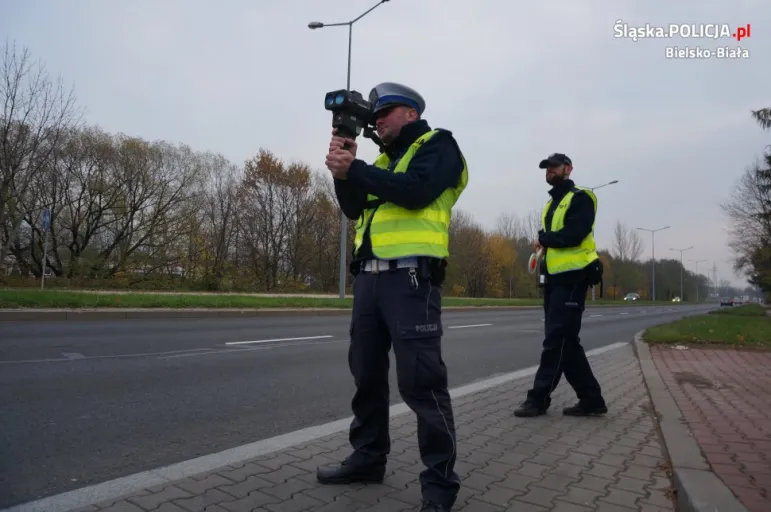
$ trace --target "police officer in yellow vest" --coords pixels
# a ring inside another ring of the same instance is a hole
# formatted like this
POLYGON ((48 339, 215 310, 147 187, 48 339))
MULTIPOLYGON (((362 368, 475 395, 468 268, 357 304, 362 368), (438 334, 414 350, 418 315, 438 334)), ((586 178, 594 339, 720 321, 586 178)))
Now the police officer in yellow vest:
POLYGON ((526 401, 513 413, 521 418, 545 414, 551 403, 551 394, 558 384, 563 373, 578 396, 578 404, 563 409, 563 414, 573 416, 587 416, 607 413, 607 408, 600 388, 581 345, 579 335, 588 287, 599 283, 602 273, 602 265, 597 253, 593 234, 597 202, 595 194, 590 190, 577 187, 569 177, 573 168, 571 159, 563 154, 555 153, 540 162, 539 168, 546 170, 546 182, 553 186, 549 193, 551 197, 542 211, 542 225, 535 248, 543 249, 542 274, 545 280, 544 287, 545 335, 540 364, 535 376, 533 387, 528 391, 526 401))
POLYGON ((326 163, 334 178, 335 191, 342 210, 348 218, 357 220, 352 263, 354 304, 350 330, 349 365, 357 388, 351 404, 355 416, 348 435, 354 451, 341 465, 318 468, 317 479, 323 483, 382 482, 390 446, 389 425, 389 350, 393 344, 399 393, 417 417, 419 450, 426 469, 420 475, 424 511, 448 512, 455 502, 460 484, 454 469, 456 454, 454 416, 448 389, 447 369, 442 357, 441 295, 448 250, 448 234, 452 208, 467 185, 468 178, 466 162, 451 132, 432 128, 421 117, 425 108, 425 100, 413 89, 397 83, 381 83, 369 94, 375 110, 377 134, 385 147, 372 166, 356 158, 356 143, 333 135, 326 163), (351 150, 342 149, 346 141, 351 150))

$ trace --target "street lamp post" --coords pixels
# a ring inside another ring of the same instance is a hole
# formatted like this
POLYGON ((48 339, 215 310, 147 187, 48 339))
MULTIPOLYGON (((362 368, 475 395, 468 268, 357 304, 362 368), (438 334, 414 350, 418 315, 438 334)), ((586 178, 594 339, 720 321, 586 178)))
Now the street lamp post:
POLYGON ((705 259, 701 259, 699 260, 691 260, 689 261, 695 262, 695 268, 697 280, 696 289, 696 302, 699 302, 699 285, 700 283, 698 270, 698 266, 700 262, 704 262, 707 260, 705 259))
MULTIPOLYGON (((390 0, 381 0, 378 3, 351 21, 332 23, 324 23, 316 21, 308 23, 308 28, 313 29, 335 26, 348 26, 349 31, 348 44, 347 81, 346 89, 350 91, 351 69, 352 31, 353 24, 365 16, 379 6, 390 0)), ((347 232, 348 220, 345 214, 341 211, 340 255, 339 297, 344 299, 345 295, 347 269, 346 263, 347 241, 347 232)))
POLYGON ((670 228, 670 226, 666 226, 664 227, 655 229, 637 228, 636 229, 644 231, 650 232, 652 237, 652 294, 651 301, 655 303, 655 239, 655 234, 656 232, 670 228))
MULTIPOLYGON (((614 180, 607 183, 593 187, 587 187, 593 192, 598 189, 606 186, 618 183, 618 180, 614 180)), ((591 300, 596 302, 596 291, 594 286, 592 286, 591 300)))
POLYGON ((669 249, 676 252, 680 252, 681 271, 680 282, 680 300, 683 301, 683 268, 684 270, 683 263, 683 252, 689 250, 693 248, 693 246, 681 249, 671 248, 669 249))
POLYGON ((618 183, 618 180, 614 180, 609 182, 598 186, 593 187, 589 187, 588 186, 589 190, 593 191, 603 187, 618 183))

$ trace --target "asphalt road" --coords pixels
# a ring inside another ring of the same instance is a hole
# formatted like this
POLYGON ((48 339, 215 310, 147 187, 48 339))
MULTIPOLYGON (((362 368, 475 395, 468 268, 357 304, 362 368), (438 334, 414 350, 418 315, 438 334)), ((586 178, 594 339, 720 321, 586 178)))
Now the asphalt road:
MULTIPOLYGON (((353 386, 347 365, 348 316, 231 319, 199 319, 21 323, 0 323, 0 508, 201 456, 291 431, 348 417, 353 386)), ((443 315, 445 333, 443 353, 453 387, 535 365, 539 359, 543 322, 542 310, 447 312, 443 315)), ((630 339, 640 329, 687 315, 704 312, 715 307, 675 305, 668 307, 633 306, 592 308, 585 311, 582 338, 586 350, 630 339)), ((400 403, 392 364, 392 403, 400 403)))

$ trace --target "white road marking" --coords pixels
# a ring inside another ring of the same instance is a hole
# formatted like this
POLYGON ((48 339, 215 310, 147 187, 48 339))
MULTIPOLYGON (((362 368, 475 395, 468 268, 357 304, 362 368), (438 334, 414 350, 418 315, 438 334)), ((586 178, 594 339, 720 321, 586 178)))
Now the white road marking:
POLYGON ((0 365, 9 364, 35 363, 58 362, 66 362, 83 361, 105 359, 117 359, 141 357, 154 356, 158 356, 170 354, 186 353, 211 350, 207 348, 197 348, 195 349, 190 349, 156 352, 134 353, 127 354, 105 355, 60 358, 31 359, 27 360, 0 360, 0 365))
MULTIPOLYGON (((220 452, 202 456, 168 466, 156 468, 109 481, 51 496, 15 506, 4 512, 30 512, 34 511, 61 512, 86 507, 102 501, 117 500, 121 496, 159 485, 167 486, 178 480, 202 473, 218 470, 227 465, 237 465, 249 460, 302 444, 306 444, 326 436, 347 431, 353 418, 349 417, 328 423, 278 435, 274 437, 235 447, 220 452)), ((450 390, 450 396, 455 399, 490 389, 517 379, 534 375, 537 370, 537 365, 508 373, 502 374, 450 390)), ((587 358, 623 347, 628 347, 630 342, 620 342, 586 351, 587 358)), ((404 402, 389 406, 389 417, 411 412, 404 402)))
POLYGON ((622 313, 619 314, 621 315, 627 315, 630 313, 626 312, 622 312, 622 313))
POLYGON ((471 325, 453 326, 447 327, 450 329, 454 329, 471 328, 489 326, 494 325, 489 323, 488 323, 486 324, 475 324, 471 325))
POLYGON ((347 340, 339 340, 319 341, 283 343, 275 345, 251 347, 245 348, 238 348, 214 350, 208 350, 204 352, 191 353, 187 354, 180 354, 162 357, 158 359, 172 359, 205 355, 216 355, 267 350, 290 347, 301 345, 306 345, 329 344, 347 342, 351 341, 346 339, 347 340))
POLYGON ((596 314, 594 315, 590 315, 590 317, 600 317, 604 315, 601 314, 596 314))
POLYGON ((292 341, 298 341, 318 339, 328 338, 332 338, 332 335, 323 335, 319 336, 300 337, 288 338, 283 338, 260 340, 250 341, 246 341, 226 342, 225 345, 240 345, 257 344, 277 342, 292 341))

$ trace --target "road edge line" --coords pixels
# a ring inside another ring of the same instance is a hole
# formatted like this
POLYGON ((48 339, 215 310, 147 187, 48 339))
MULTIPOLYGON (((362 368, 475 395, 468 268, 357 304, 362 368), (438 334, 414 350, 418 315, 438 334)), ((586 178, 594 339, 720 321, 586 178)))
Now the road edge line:
POLYGON ((643 339, 644 329, 635 334, 633 346, 642 370, 643 377, 654 411, 665 449, 672 467, 678 510, 690 512, 712 512, 716 510, 729 510, 737 512, 748 512, 722 480, 714 473, 693 436, 680 409, 658 371, 653 360, 649 346, 643 339))
MULTIPOLYGON (((348 428, 353 418, 349 417, 320 425, 309 427, 211 454, 104 482, 3 509, 0 512, 66 512, 110 500, 116 500, 149 487, 168 484, 181 479, 216 470, 225 466, 238 463, 344 431, 348 428)), ((451 389, 450 396, 455 399, 496 387, 514 380, 536 374, 537 365, 526 368, 490 377, 451 389)), ((586 351, 587 358, 629 345, 629 342, 617 342, 586 351)), ((411 412, 406 404, 401 402, 389 408, 390 418, 411 412)))

